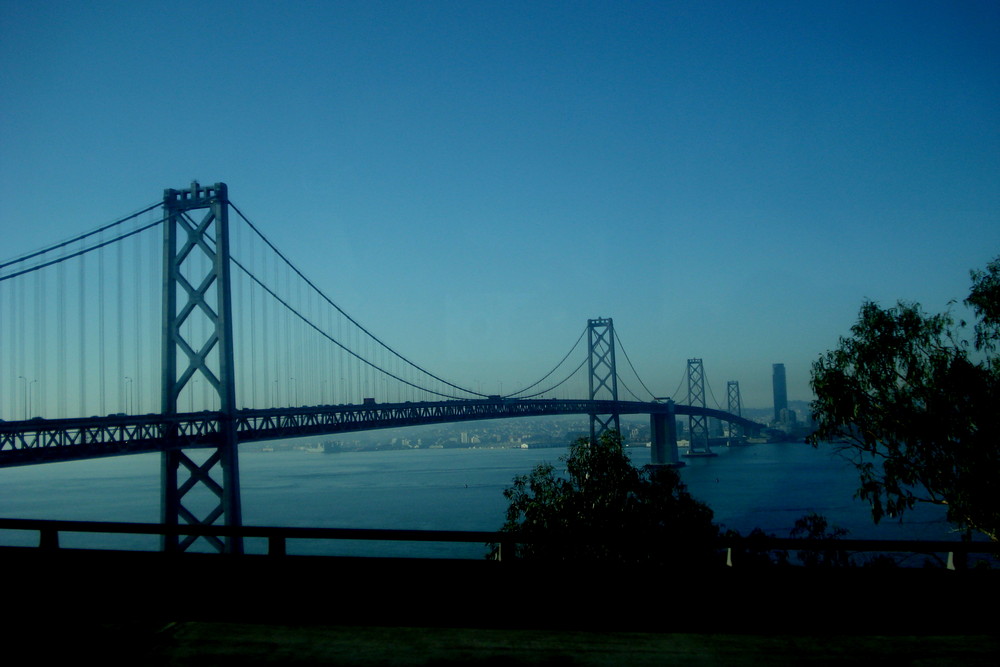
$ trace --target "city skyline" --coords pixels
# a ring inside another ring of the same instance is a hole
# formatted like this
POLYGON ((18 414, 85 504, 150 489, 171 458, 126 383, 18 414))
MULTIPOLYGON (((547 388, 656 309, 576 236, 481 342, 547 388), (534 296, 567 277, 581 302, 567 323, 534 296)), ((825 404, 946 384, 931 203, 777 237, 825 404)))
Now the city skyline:
POLYGON ((89 229, 160 199, 163 188, 226 181, 233 201, 319 286, 365 326, 421 364, 468 386, 509 387, 536 379, 566 352, 589 318, 611 317, 628 353, 656 395, 670 395, 683 378, 686 358, 703 358, 709 384, 722 399, 727 380, 739 380, 745 407, 767 407, 773 395, 768 366, 785 364, 789 400, 808 400, 809 364, 848 332, 864 299, 920 301, 928 311, 943 311, 968 292, 968 272, 1000 254, 1000 9, 993 3, 845 3, 829 8, 794 3, 526 3, 507 5, 364 3, 277 5, 270 3, 39 3, 0 6, 0 68, 7 92, 0 101, 0 209, 7 259, 89 229))

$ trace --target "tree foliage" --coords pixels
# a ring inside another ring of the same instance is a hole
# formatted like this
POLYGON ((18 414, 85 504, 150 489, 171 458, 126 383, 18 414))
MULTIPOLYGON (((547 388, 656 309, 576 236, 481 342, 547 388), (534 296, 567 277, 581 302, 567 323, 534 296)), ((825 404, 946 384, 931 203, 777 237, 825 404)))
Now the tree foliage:
POLYGON ((976 315, 972 341, 963 338, 967 327, 949 314, 924 314, 919 304, 900 302, 886 310, 871 302, 864 303, 849 337, 841 338, 837 349, 827 352, 813 364, 811 384, 816 397, 811 409, 818 428, 809 440, 813 445, 830 440, 853 462, 861 477, 857 496, 870 502, 875 523, 886 517, 901 517, 920 502, 946 505, 949 520, 963 531, 978 530, 996 541, 1000 532, 1000 363, 997 353, 1000 336, 1000 257, 981 271, 971 271, 973 286, 966 303, 976 315))
POLYGON ((790 538, 801 538, 813 540, 826 548, 818 549, 801 550, 797 552, 797 557, 802 564, 808 567, 847 567, 851 565, 850 554, 836 548, 835 541, 849 533, 846 529, 836 526, 830 526, 828 520, 823 516, 814 512, 810 512, 797 520, 790 533, 790 538))
POLYGON ((530 540, 516 545, 516 558, 550 561, 607 562, 630 564, 662 563, 703 565, 715 558, 715 540, 718 534, 711 509, 691 496, 674 469, 663 467, 635 468, 624 451, 619 434, 612 432, 603 435, 596 444, 583 437, 573 444, 565 458, 566 476, 560 476, 552 464, 540 464, 528 475, 517 476, 504 494, 510 502, 502 532, 514 532, 530 540))

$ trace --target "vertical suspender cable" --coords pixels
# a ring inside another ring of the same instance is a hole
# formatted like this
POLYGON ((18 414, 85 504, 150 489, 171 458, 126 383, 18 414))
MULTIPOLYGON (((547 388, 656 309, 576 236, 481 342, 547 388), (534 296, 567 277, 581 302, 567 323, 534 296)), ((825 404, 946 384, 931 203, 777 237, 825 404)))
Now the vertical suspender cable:
MULTIPOLYGON (((292 327, 294 323, 290 314, 286 311, 283 315, 284 329, 285 368, 281 379, 284 386, 284 404, 291 407, 292 401, 290 379, 294 371, 293 346, 294 338, 292 334, 292 327)), ((287 268, 283 268, 285 280, 285 294, 287 299, 291 299, 292 294, 291 281, 291 273, 287 268)))
POLYGON ((4 382, 11 381, 9 395, 5 403, 0 403, 0 418, 11 420, 16 419, 16 408, 15 404, 17 377, 13 364, 14 360, 14 329, 15 317, 13 299, 14 290, 12 286, 4 282, 0 284, 0 294, 7 293, 7 297, 0 300, 0 309, 6 304, 7 312, 0 312, 0 325, 7 321, 10 331, 0 331, 0 361, 2 372, 0 372, 0 396, 3 396, 4 382))
MULTIPOLYGON (((13 354, 6 349, 9 344, 9 338, 0 329, 0 419, 4 419, 9 420, 13 419, 7 403, 4 399, 6 395, 6 391, 5 380, 11 376, 11 368, 7 367, 8 360, 12 359, 13 354)), ((10 317, 4 311, 5 305, 9 303, 9 297, 5 296, 8 287, 5 282, 0 282, 0 326, 6 321, 10 321, 10 317)), ((10 392, 12 396, 14 392, 10 392)))
POLYGON ((123 267, 124 253, 123 242, 118 242, 115 246, 117 273, 116 279, 117 285, 117 301, 116 310, 117 320, 116 333, 117 370, 114 381, 118 388, 119 400, 119 407, 118 412, 127 413, 127 408, 124 377, 128 374, 125 373, 125 353, 124 316, 123 312, 124 304, 124 272, 123 267))
MULTIPOLYGON (((104 298, 104 249, 98 251, 98 288, 97 292, 98 304, 98 332, 97 343, 99 351, 99 413, 102 417, 107 414, 105 393, 106 387, 106 371, 105 356, 106 350, 104 298)), ((103 241, 103 233, 101 233, 98 240, 103 241)))
POLYGON ((81 255, 78 287, 79 331, 79 359, 80 363, 79 367, 78 386, 80 406, 79 417, 87 417, 86 366, 87 351, 86 344, 87 337, 86 333, 87 326, 85 296, 86 274, 86 255, 81 255))
MULTIPOLYGON (((57 294, 56 355, 57 363, 56 382, 57 397, 56 416, 64 418, 69 416, 66 411, 66 384, 67 380, 66 357, 66 349, 68 344, 66 326, 66 267, 64 262, 60 262, 57 266, 57 294)), ((61 249, 61 255, 65 256, 65 249, 61 249)))
MULTIPOLYGON (((246 400, 247 392, 242 384, 244 376, 239 370, 247 368, 246 349, 244 342, 244 336, 240 335, 244 331, 245 314, 244 285, 242 280, 233 280, 232 287, 236 294, 233 302, 234 364, 237 376, 233 380, 235 387, 236 407, 240 409, 246 408, 246 400)), ((242 257, 242 249, 240 243, 242 239, 237 230, 230 227, 230 240, 231 248, 236 248, 237 253, 242 257)))
POLYGON ((26 405, 25 392, 23 385, 25 372, 22 367, 25 356, 24 344, 22 339, 23 325, 23 312, 19 303, 24 297, 24 291, 21 285, 9 280, 4 283, 10 291, 9 314, 6 319, 9 324, 9 356, 4 358, 11 360, 11 366, 8 371, 11 382, 10 403, 10 413, 8 419, 13 420, 23 420, 26 405))
MULTIPOLYGON (((304 394, 303 390, 307 385, 307 379, 304 373, 303 359, 306 353, 305 340, 305 330, 300 320, 296 320, 292 323, 296 331, 295 339, 296 343, 295 358, 292 372, 294 380, 292 381, 290 401, 291 406, 299 407, 299 402, 304 394)), ((304 308, 301 297, 301 283, 295 279, 295 298, 299 308, 304 308)))
MULTIPOLYGON (((252 283, 247 283, 250 290, 250 317, 251 353, 251 393, 252 407, 256 408, 261 407, 257 400, 258 379, 257 374, 258 363, 256 339, 257 335, 258 319, 256 313, 256 296, 257 291, 252 283)), ((255 255, 252 247, 250 247, 248 254, 253 263, 255 255)), ((256 264, 254 263, 254 269, 256 272, 256 264)))
MULTIPOLYGON (((132 372, 130 376, 132 380, 130 390, 131 396, 129 400, 132 414, 143 414, 139 408, 140 404, 137 400, 140 394, 142 377, 141 368, 142 350, 144 338, 143 333, 143 323, 146 318, 143 308, 145 285, 141 274, 143 245, 142 240, 142 235, 137 235, 134 241, 133 260, 133 274, 132 283, 135 290, 133 304, 133 312, 129 315, 133 323, 134 339, 134 355, 132 372)), ((153 271, 154 263, 147 265, 147 271, 153 271)))
POLYGON ((14 375, 15 379, 13 392, 15 399, 14 419, 23 419, 26 408, 26 391, 17 385, 19 381, 26 382, 24 375, 23 361, 25 357, 24 336, 24 321, 23 306, 19 303, 24 300, 18 298, 18 290, 12 290, 13 313, 11 321, 14 332, 13 338, 17 352, 15 362, 14 375), (17 403, 17 397, 20 397, 22 405, 18 410, 17 403))
MULTIPOLYGON (((356 386, 354 380, 354 358, 348 358, 346 363, 347 365, 347 390, 348 394, 345 403, 352 403, 356 402, 356 386)), ((353 341, 352 328, 348 328, 346 332, 348 349, 354 350, 353 341)))
POLYGON ((46 361, 49 349, 48 345, 49 335, 46 313, 47 307, 47 280, 44 271, 36 271, 36 308, 34 340, 35 352, 34 390, 36 394, 31 401, 32 411, 29 418, 39 415, 44 416, 50 413, 46 410, 45 396, 48 383, 46 361))
MULTIPOLYGON (((344 350, 341 348, 336 349, 337 359, 336 371, 338 384, 337 400, 332 402, 341 404, 345 403, 346 389, 344 382, 344 350)), ((343 341, 343 335, 342 331, 343 319, 338 312, 337 317, 337 340, 343 341)))
MULTIPOLYGON (((271 319, 269 313, 269 300, 265 296, 261 301, 261 306, 262 358, 261 365, 263 372, 263 407, 273 407, 270 391, 270 371, 269 367, 270 359, 270 343, 269 328, 271 319)), ((267 275, 268 268, 267 257, 262 250, 262 274, 267 275)))

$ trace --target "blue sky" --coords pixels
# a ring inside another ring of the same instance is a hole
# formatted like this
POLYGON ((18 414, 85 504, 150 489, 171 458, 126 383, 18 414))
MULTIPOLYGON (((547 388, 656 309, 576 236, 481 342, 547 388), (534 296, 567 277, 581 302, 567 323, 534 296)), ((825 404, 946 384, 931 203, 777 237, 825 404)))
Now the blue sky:
POLYGON ((902 297, 939 311, 968 292, 968 272, 1000 254, 1000 4, 993 2, 211 2, 0 2, 0 224, 5 258, 46 245, 157 201, 165 188, 226 181, 232 199, 294 262, 348 312, 415 361, 461 383, 531 382, 555 364, 591 317, 612 317, 631 357, 655 393, 672 393, 690 357, 701 357, 715 395, 724 400, 726 380, 740 380, 746 406, 770 406, 771 363, 786 363, 791 399, 808 399, 808 365, 849 330, 865 297, 889 304, 902 297))

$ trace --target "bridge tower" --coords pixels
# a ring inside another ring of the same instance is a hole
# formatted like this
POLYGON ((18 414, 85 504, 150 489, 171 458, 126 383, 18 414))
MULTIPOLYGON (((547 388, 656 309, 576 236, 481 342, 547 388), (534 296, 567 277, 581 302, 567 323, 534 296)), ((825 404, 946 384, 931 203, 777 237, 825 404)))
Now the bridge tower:
MULTIPOLYGON (((589 401, 600 400, 618 401, 618 395, 613 322, 611 318, 588 319, 588 335, 589 401)), ((595 442, 605 431, 613 429, 620 432, 619 414, 615 412, 602 414, 590 414, 590 441, 595 442)))
MULTIPOLYGON (((703 362, 701 358, 688 360, 687 372, 688 386, 688 406, 706 408, 703 362)), ((693 455, 711 455, 708 439, 708 418, 703 415, 690 415, 689 420, 689 438, 690 446, 689 453, 693 455)))
MULTIPOLYGON (((742 416, 741 407, 741 401, 739 381, 727 381, 727 392, 728 398, 727 411, 737 416, 742 416)), ((736 440, 743 436, 743 430, 742 426, 734 422, 730 422, 728 426, 729 432, 729 440, 730 446, 736 440)))
MULTIPOLYGON (((219 522, 230 528, 242 525, 235 418, 236 407, 235 396, 227 186, 221 183, 206 187, 194 182, 189 190, 166 189, 164 195, 163 329, 162 334, 162 413, 166 418, 178 414, 179 396, 194 391, 195 378, 219 403, 219 437, 205 459, 199 463, 184 453, 185 439, 175 426, 167 426, 165 435, 168 444, 161 457, 161 522, 166 525, 178 526, 181 520, 190 525, 210 526, 219 522), (199 222, 190 213, 204 210, 199 222)), ((236 553, 243 551, 240 538, 208 536, 206 540, 219 552, 236 553)), ((197 539, 195 535, 181 540, 175 535, 163 537, 163 551, 184 551, 197 539)))

